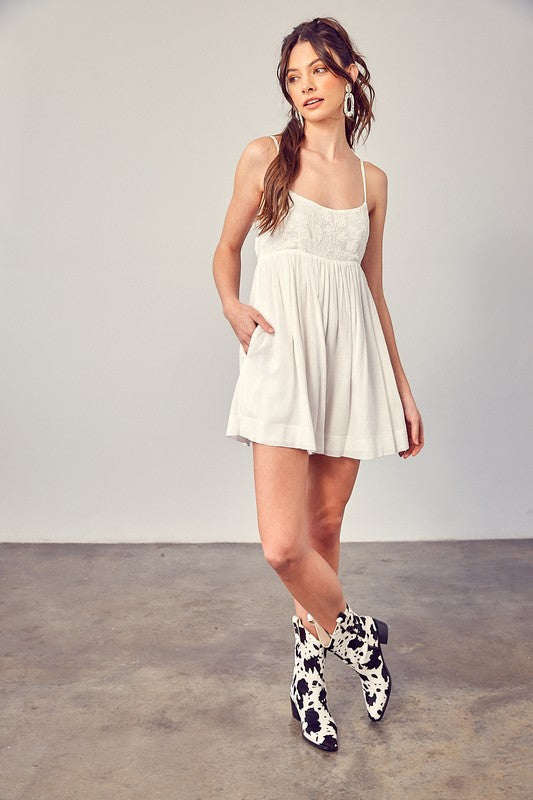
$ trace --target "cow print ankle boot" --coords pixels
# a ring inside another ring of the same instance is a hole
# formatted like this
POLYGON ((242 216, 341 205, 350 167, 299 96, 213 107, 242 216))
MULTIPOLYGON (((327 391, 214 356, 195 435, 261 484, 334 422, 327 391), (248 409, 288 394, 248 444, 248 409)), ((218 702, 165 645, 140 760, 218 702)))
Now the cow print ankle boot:
POLYGON ((290 692, 292 714, 301 724, 303 737, 316 747, 328 751, 338 750, 337 727, 328 709, 325 683, 324 678, 325 648, 305 627, 298 616, 294 615, 292 619, 295 638, 295 650, 294 669, 290 692))
POLYGON ((383 716, 390 697, 392 685, 391 675, 385 663, 380 645, 388 642, 388 627, 386 623, 370 616, 359 616, 346 604, 345 610, 338 614, 334 631, 331 635, 308 613, 308 618, 316 627, 319 640, 327 650, 331 651, 350 666, 360 677, 366 709, 371 721, 379 721, 383 716))

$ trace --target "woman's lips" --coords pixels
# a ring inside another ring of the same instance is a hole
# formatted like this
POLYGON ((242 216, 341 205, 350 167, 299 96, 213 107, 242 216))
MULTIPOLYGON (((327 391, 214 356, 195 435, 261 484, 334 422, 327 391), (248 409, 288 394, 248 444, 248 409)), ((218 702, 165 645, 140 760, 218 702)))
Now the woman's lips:
POLYGON ((306 109, 310 109, 318 107, 323 101, 323 99, 321 99, 317 101, 305 106, 306 109))

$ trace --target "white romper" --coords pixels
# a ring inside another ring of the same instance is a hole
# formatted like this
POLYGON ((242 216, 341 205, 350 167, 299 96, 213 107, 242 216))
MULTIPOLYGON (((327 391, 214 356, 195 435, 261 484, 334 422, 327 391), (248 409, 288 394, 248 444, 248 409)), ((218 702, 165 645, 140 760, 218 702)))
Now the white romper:
POLYGON ((408 450, 408 437, 403 409, 378 313, 361 264, 370 231, 364 165, 361 159, 364 194, 363 205, 348 209, 332 209, 290 191, 292 204, 280 227, 255 237, 256 266, 248 302, 274 327, 274 333, 267 332, 259 325, 254 328, 247 353, 239 343, 239 373, 234 391, 225 435, 249 446, 251 442, 305 449, 310 453, 367 459, 408 450))

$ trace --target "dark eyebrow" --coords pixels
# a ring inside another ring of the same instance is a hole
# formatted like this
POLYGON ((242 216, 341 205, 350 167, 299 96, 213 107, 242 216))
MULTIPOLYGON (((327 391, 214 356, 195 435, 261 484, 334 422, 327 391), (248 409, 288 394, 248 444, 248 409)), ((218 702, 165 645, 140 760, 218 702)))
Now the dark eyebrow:
MULTIPOLYGON (((311 66, 318 61, 322 61, 324 59, 318 58, 309 63, 307 66, 309 67, 311 66)), ((295 68, 291 68, 287 70, 287 74, 290 72, 299 71, 295 68)))

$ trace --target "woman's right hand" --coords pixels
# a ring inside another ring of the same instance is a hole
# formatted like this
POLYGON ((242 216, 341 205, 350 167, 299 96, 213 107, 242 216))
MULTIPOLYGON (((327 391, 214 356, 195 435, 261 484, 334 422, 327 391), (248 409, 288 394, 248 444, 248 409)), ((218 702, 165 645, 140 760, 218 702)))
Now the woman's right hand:
POLYGON ((255 328, 259 325, 268 333, 274 333, 274 329, 259 311, 253 307, 238 300, 224 313, 233 329, 239 341, 247 354, 250 341, 255 328))

